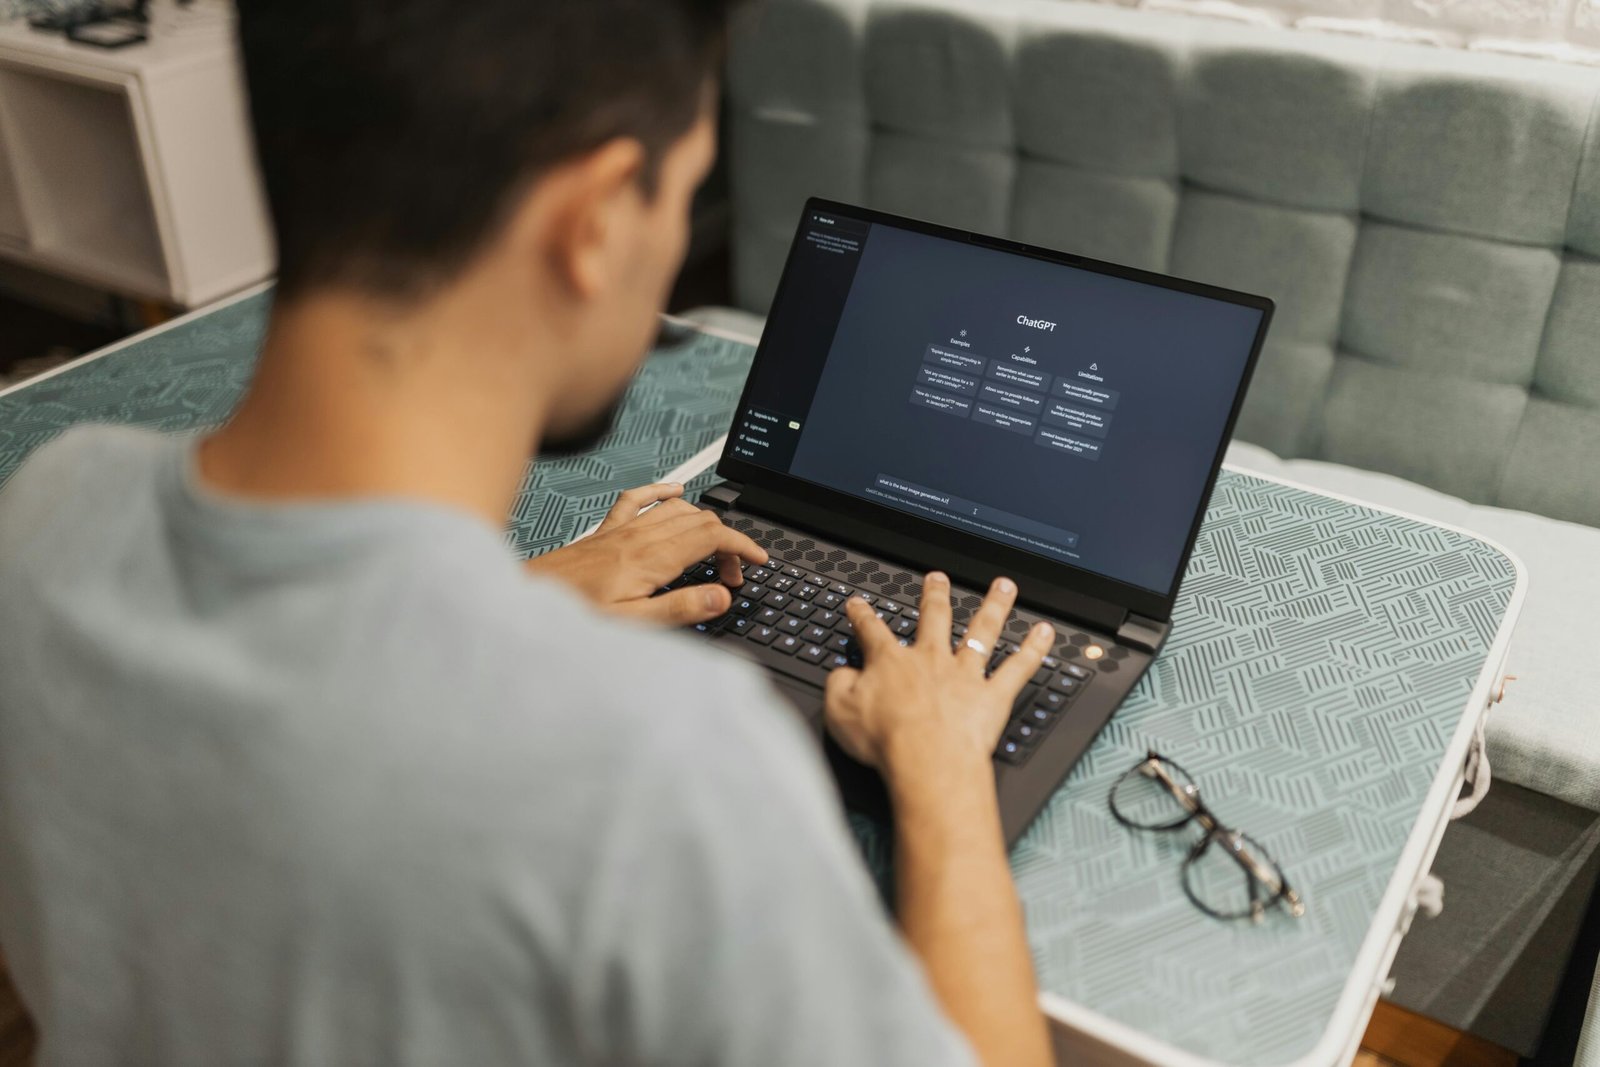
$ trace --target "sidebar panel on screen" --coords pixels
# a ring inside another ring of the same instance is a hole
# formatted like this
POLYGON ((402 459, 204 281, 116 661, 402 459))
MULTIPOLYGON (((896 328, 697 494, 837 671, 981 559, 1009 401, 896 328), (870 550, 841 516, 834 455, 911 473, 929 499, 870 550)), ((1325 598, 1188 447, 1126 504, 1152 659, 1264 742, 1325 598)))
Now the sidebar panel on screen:
POLYGON ((792 253, 780 300, 763 338, 763 355, 751 372, 746 405, 730 433, 729 452, 735 457, 780 470, 788 470, 805 424, 829 350, 872 227, 863 221, 817 211, 809 212, 792 253))

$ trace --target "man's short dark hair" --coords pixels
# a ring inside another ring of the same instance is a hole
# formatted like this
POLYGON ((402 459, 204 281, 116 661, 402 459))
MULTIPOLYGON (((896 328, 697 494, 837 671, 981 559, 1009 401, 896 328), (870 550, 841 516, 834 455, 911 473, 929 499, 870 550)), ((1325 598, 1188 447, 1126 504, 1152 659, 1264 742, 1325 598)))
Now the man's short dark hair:
POLYGON ((722 52, 728 17, 739 0, 240 0, 239 26, 257 148, 278 246, 280 299, 334 284, 386 296, 410 295, 447 280, 463 268, 493 231, 519 193, 550 167, 620 136, 638 139, 648 152, 644 191, 650 194, 662 154, 693 125, 722 52))

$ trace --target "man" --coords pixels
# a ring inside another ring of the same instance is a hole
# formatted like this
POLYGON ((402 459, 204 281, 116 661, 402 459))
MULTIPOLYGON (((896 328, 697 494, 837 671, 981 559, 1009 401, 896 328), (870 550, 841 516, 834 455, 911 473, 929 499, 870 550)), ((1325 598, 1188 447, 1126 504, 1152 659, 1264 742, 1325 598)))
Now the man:
MULTIPOLYGON (((685 248, 689 197, 713 160, 715 80, 729 0, 256 0, 239 12, 252 112, 280 253, 280 282, 255 381, 227 427, 197 443, 127 429, 83 428, 40 450, 0 497, 0 945, 41 1031, 44 1063, 939 1065, 1047 1063, 1047 1040, 1002 844, 989 756, 1013 699, 1050 644, 1045 627, 988 680, 980 652, 950 652, 948 580, 930 574, 917 646, 903 649, 859 602, 850 607, 867 661, 829 678, 828 726, 848 749, 883 770, 896 808, 899 935, 883 914, 851 843, 814 743, 751 668, 667 631, 728 609, 724 585, 650 595, 692 562, 716 553, 728 584, 764 550, 659 484, 624 494, 596 536, 520 566, 499 534, 529 454, 592 440, 642 356, 685 248)), ((992 645, 1016 593, 998 580, 969 634, 992 645)))

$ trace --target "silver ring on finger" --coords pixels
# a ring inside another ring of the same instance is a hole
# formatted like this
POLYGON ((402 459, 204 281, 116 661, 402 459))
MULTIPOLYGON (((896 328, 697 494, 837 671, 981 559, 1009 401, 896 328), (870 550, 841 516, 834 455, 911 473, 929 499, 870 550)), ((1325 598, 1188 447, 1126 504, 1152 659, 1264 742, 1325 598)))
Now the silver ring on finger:
POLYGON ((969 637, 964 640, 964 647, 968 648, 980 654, 979 656, 988 657, 990 653, 990 649, 982 642, 974 638, 969 637))

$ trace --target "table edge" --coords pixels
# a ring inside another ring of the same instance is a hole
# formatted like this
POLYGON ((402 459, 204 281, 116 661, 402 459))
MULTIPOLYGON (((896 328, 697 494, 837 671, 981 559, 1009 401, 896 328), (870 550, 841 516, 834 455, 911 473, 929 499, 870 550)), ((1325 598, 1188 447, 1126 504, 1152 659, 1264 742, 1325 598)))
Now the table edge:
POLYGON ((214 312, 256 296, 274 286, 276 279, 268 279, 178 316, 157 326, 137 332, 110 344, 86 353, 50 370, 0 389, 0 399, 26 388, 30 388, 60 374, 70 371, 181 326, 186 325, 214 312))
MULTIPOLYGON (((1225 462, 1229 472, 1280 484, 1463 535, 1491 548, 1512 564, 1517 578, 1501 621, 1420 811, 1441 813, 1437 822, 1419 816, 1407 838, 1389 884, 1381 898, 1342 991, 1320 1039, 1303 1055, 1281 1067, 1319 1067, 1348 1062, 1360 1044, 1362 1022, 1375 1007, 1383 970, 1392 960, 1388 951, 1418 879, 1427 871, 1437 850, 1480 715, 1486 713, 1495 682, 1505 662, 1512 634, 1521 612, 1527 588, 1527 570, 1518 556, 1496 540, 1468 529, 1225 462)), ((1061 995, 1041 990, 1038 1001, 1047 1018, 1054 1023, 1162 1067, 1228 1067, 1219 1061, 1194 1054, 1099 1013, 1061 995)))

